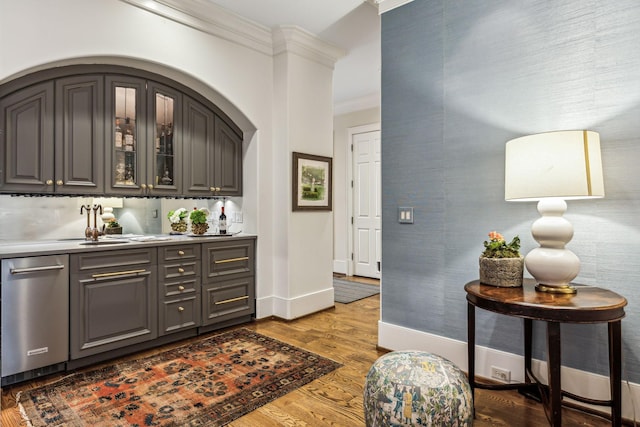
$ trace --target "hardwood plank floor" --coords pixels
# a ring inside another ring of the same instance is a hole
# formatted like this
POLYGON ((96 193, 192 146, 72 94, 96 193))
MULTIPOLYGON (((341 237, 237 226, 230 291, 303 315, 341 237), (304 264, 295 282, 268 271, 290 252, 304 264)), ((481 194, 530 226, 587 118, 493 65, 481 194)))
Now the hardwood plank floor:
MULTIPOLYGON (((242 326, 319 354, 344 364, 341 368, 240 418, 228 425, 232 427, 309 426, 364 426, 363 403, 363 389, 365 377, 370 367, 385 351, 377 348, 377 323, 379 319, 380 296, 376 295, 350 304, 336 303, 335 307, 296 320, 266 319, 242 326)), ((548 425, 542 406, 538 403, 511 391, 500 391, 476 390, 476 417, 474 427, 502 426, 535 427, 548 425)), ((16 393, 56 379, 60 376, 53 376, 43 380, 36 380, 2 389, 0 424, 4 427, 26 426, 15 403, 16 393)), ((603 419, 563 407, 563 426, 606 426, 610 423, 603 419)), ((184 343, 183 342, 128 357, 138 357, 184 343)))

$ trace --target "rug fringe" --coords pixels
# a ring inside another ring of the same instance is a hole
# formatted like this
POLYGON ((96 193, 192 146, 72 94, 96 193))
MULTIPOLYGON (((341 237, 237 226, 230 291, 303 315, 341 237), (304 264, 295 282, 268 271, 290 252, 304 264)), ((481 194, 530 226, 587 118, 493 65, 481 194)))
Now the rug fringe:
POLYGON ((20 402, 20 398, 23 391, 19 391, 16 395, 16 402, 18 406, 22 418, 26 423, 27 427, 33 427, 33 425, 30 421, 23 406, 20 402))

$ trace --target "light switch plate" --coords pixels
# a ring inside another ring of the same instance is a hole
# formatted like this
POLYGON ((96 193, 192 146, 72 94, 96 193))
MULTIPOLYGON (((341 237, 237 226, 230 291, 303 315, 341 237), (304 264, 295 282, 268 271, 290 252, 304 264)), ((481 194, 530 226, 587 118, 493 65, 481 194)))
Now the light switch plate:
POLYGON ((399 207, 398 210, 398 222, 404 224, 413 224, 414 222, 414 218, 413 207, 399 207))

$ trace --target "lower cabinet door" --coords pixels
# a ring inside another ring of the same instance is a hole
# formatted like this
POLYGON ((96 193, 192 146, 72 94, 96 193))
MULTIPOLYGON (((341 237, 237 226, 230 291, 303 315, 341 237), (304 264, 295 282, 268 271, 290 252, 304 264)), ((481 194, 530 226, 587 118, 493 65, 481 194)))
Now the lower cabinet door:
POLYGON ((71 286, 70 336, 71 350, 71 359, 77 359, 154 339, 158 337, 157 316, 157 288, 155 270, 143 269, 134 272, 128 271, 121 275, 115 274, 96 275, 82 278, 72 275, 71 286))
POLYGON ((203 285, 202 294, 202 309, 203 314, 202 325, 205 326, 247 315, 251 315, 255 313, 255 284, 253 276, 206 284, 203 285))
POLYGON ((160 334, 163 335, 198 326, 200 315, 200 300, 195 294, 194 296, 175 300, 168 300, 164 301, 159 314, 160 330, 160 334))

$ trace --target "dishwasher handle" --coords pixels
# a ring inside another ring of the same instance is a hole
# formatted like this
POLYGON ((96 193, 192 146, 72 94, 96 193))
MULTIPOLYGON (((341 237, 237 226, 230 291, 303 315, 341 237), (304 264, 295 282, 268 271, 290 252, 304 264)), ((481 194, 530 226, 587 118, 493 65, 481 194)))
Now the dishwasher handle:
POLYGON ((51 265, 47 266, 34 267, 22 268, 14 268, 10 269, 10 273, 13 274, 24 274, 34 272, 53 270, 61 270, 65 268, 65 266, 63 265, 51 265))

